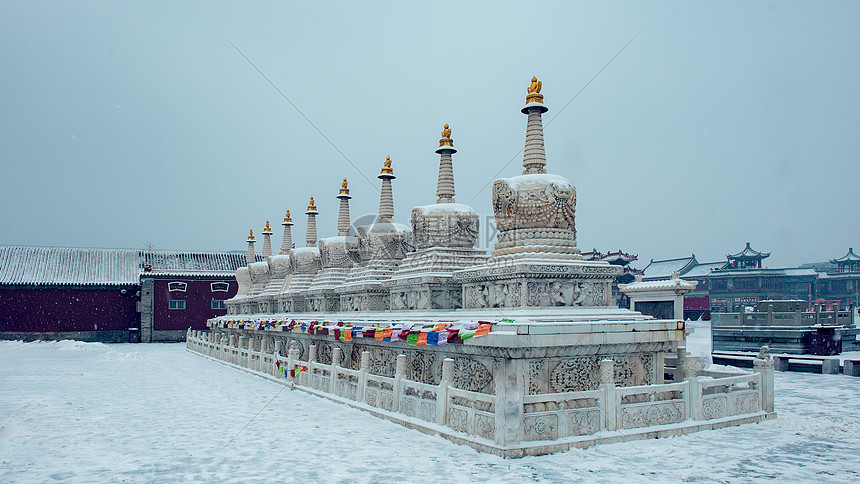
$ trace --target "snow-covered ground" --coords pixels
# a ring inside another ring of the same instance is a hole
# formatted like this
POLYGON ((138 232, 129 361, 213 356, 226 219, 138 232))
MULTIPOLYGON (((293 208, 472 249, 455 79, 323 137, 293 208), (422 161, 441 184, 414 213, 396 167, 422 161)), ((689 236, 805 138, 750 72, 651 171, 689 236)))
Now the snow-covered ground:
POLYGON ((509 461, 375 418, 369 414, 324 400, 187 352, 182 344, 114 345, 68 342, 52 343, 0 342, 0 482, 416 482, 626 482, 653 481, 741 482, 785 480, 792 482, 860 482, 860 377, 776 372, 776 403, 778 420, 667 439, 621 443, 509 461))

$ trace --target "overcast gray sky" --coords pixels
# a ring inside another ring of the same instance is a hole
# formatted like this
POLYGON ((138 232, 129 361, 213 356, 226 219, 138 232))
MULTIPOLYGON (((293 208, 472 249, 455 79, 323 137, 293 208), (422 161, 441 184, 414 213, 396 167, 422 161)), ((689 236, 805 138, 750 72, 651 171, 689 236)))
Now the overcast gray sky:
MULTIPOLYGON (((548 121, 634 36, 638 36, 545 130, 549 171, 569 178, 578 189, 577 224, 579 248, 638 252, 640 269, 651 259, 696 255, 700 261, 720 260, 750 240, 756 249, 773 251, 769 267, 788 266, 842 256, 849 246, 860 247, 857 168, 860 157, 860 2, 491 2, 462 5, 457 2, 271 2, 0 2, 0 161, 0 244, 136 248, 151 240, 159 249, 242 250, 249 227, 259 232, 268 218, 274 223, 278 247, 284 210, 292 209, 296 240, 303 241, 308 196, 316 196, 320 237, 336 234, 337 191, 342 177, 350 179, 353 218, 378 210, 379 169, 387 154, 393 159, 396 220, 407 224, 411 207, 435 202, 436 149, 443 122, 450 123, 457 152, 454 159, 457 200, 491 215, 489 181, 523 147, 526 117, 519 112, 532 74, 542 80, 548 121), (235 43, 360 170, 354 168, 232 48, 225 36, 235 43)), ((520 154, 500 175, 513 176, 522 171, 520 154)))

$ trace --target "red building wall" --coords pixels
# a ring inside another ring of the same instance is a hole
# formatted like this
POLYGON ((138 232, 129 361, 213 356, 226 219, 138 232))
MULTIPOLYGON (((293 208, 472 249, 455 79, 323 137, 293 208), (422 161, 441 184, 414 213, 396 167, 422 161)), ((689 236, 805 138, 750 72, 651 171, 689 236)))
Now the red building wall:
POLYGON ((136 310, 138 286, 126 287, 88 288, 60 287, 0 287, 0 332, 59 332, 124 331, 126 335, 129 327, 139 327, 140 318, 136 310))
POLYGON ((153 331, 176 330, 185 330, 189 328, 200 330, 206 329, 206 324, 207 319, 227 314, 226 309, 211 309, 211 303, 213 299, 226 300, 234 297, 238 289, 238 285, 235 279, 217 278, 160 277, 154 279, 153 316, 153 331), (213 292, 210 284, 214 282, 228 283, 228 292, 213 292), (170 282, 182 282, 186 284, 186 291, 169 291, 170 282), (169 300, 185 300, 185 309, 169 309, 169 300))

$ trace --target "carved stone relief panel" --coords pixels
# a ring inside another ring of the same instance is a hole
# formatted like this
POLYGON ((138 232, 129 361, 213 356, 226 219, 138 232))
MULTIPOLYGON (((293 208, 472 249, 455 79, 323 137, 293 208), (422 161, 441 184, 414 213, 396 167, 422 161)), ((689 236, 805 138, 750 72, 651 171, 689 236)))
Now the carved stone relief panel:
POLYGON ((554 440, 558 438, 558 415, 541 415, 543 416, 525 417, 523 421, 523 439, 527 441, 544 440, 554 440))
POLYGON ((370 349, 370 366, 369 370, 371 374, 389 377, 395 377, 397 352, 392 350, 374 347, 370 349))
POLYGON ((685 411, 683 402, 674 401, 663 403, 654 403, 646 405, 624 406, 621 409, 621 414, 622 420, 621 427, 625 429, 640 428, 655 425, 665 425, 682 421, 685 417, 685 411))
POLYGON ((600 413, 597 409, 593 410, 572 411, 567 413, 568 421, 568 435, 589 435, 600 431, 600 413))
POLYGON ((317 349, 317 361, 324 364, 329 365, 332 363, 332 347, 330 343, 321 341, 316 341, 317 349))
MULTIPOLYGON (((617 386, 630 386, 652 384, 654 380, 654 355, 650 352, 630 355, 595 355, 561 359, 548 375, 550 392, 563 392, 593 390, 599 388, 599 361, 606 358, 614 359, 614 378, 617 386)), ((539 388, 543 391, 541 382, 542 374, 536 374, 537 382, 533 388, 539 388)), ((529 390, 531 391, 533 387, 530 381, 529 390)))
POLYGON ((408 365, 407 363, 407 379, 428 384, 437 385, 441 379, 441 363, 437 359, 437 353, 429 351, 412 351, 407 354, 408 365))
POLYGON ((492 440, 495 435, 495 418, 491 416, 475 413, 475 434, 482 437, 492 440))
POLYGON ((465 357, 456 357, 454 360, 454 368, 453 385, 457 388, 470 391, 486 393, 491 393, 493 380, 492 374, 485 365, 471 358, 465 357))

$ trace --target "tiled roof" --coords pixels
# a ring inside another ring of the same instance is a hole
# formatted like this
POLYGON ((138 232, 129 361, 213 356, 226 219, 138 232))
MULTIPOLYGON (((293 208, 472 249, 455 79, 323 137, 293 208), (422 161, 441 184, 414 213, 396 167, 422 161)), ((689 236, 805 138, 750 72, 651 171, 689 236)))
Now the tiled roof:
POLYGON ((688 270, 683 276, 689 278, 701 277, 709 275, 713 271, 723 269, 728 263, 722 260, 721 262, 714 262, 702 263, 695 266, 688 270))
POLYGON ((112 249, 75 248, 39 247, 0 247, 0 284, 41 284, 64 285, 133 285, 139 282, 138 250, 112 249))
POLYGON ((670 277, 674 272, 679 272, 683 275, 685 270, 698 264, 693 254, 689 257, 657 261, 652 260, 644 270, 644 279, 660 279, 670 277))
POLYGON ((747 242, 744 249, 740 252, 736 254, 726 256, 730 259, 743 258, 759 258, 757 257, 766 258, 772 254, 770 252, 766 253, 756 251, 752 249, 749 242, 747 242))
POLYGON ((853 248, 849 248, 848 253, 844 256, 840 258, 836 259, 831 259, 831 263, 848 262, 853 262, 860 261, 860 256, 858 256, 853 252, 853 248))
POLYGON ((245 265, 245 254, 234 252, 143 251, 131 249, 32 247, 0 246, 0 284, 51 285, 137 285, 141 274, 148 265, 154 274, 165 275, 232 275, 238 267, 245 265))
POLYGON ((150 266, 153 271, 175 272, 224 271, 234 272, 239 267, 246 264, 246 254, 242 252, 202 252, 168 251, 159 250, 157 251, 140 251, 141 269, 150 266))

